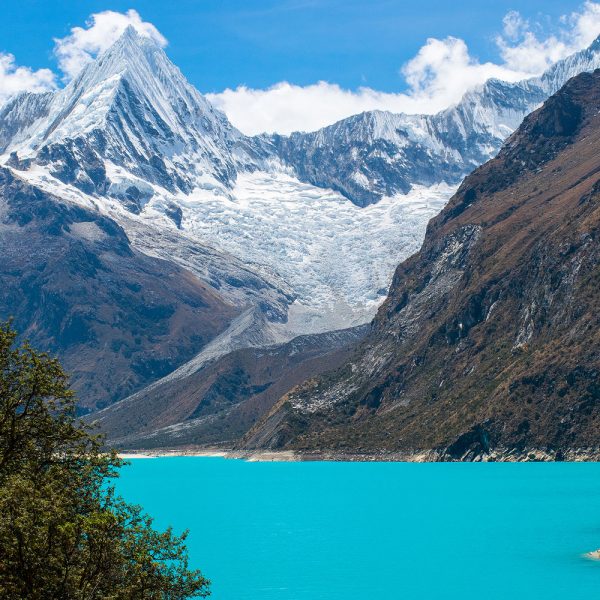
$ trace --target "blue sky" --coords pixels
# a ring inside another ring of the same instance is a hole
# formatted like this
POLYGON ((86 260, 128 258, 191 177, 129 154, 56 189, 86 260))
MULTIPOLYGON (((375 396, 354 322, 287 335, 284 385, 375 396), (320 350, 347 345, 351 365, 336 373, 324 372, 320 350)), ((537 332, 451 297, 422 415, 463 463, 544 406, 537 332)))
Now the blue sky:
POLYGON ((90 14, 106 10, 124 11, 130 8, 136 9, 146 21, 152 22, 169 41, 169 56, 201 91, 218 91, 241 84, 262 88, 282 80, 304 85, 320 80, 332 81, 351 89, 364 85, 387 91, 400 91, 405 87, 398 71, 401 65, 413 56, 429 37, 455 36, 466 40, 472 53, 484 61, 498 56, 493 37, 502 29, 502 18, 509 10, 517 10, 525 17, 542 20, 572 12, 581 6, 581 2, 545 0, 498 1, 490 2, 467 0, 452 2, 445 0, 289 0, 275 1, 253 0, 179 0, 172 2, 157 0, 116 2, 75 0, 4 0, 3 5, 5 18, 0 20, 0 49, 14 54, 19 62, 36 68, 55 65, 52 55, 52 38, 66 36, 72 26, 82 26, 90 14))
MULTIPOLYGON (((444 40, 451 36, 465 42, 470 60, 480 63, 504 63, 496 38, 503 31, 503 18, 511 11, 518 11, 525 29, 542 41, 567 25, 560 21, 561 16, 587 10, 582 1, 529 0, 488 2, 469 0, 454 2, 438 0, 361 0, 181 0, 170 2, 163 0, 128 1, 64 0, 4 0, 4 17, 0 21, 0 51, 14 55, 16 64, 38 69, 46 67, 58 72, 53 39, 68 36, 72 27, 84 26, 90 15, 108 10, 122 12, 135 8, 144 21, 152 23, 168 41, 167 54, 201 92, 218 92, 241 85, 260 90, 285 81, 300 87, 323 81, 336 84, 349 91, 366 87, 386 93, 399 93, 411 88, 399 69, 418 54, 429 38, 444 40)), ((215 97, 215 102, 225 104, 234 100, 215 97)), ((247 105, 247 98, 236 97, 236 101, 247 105)))

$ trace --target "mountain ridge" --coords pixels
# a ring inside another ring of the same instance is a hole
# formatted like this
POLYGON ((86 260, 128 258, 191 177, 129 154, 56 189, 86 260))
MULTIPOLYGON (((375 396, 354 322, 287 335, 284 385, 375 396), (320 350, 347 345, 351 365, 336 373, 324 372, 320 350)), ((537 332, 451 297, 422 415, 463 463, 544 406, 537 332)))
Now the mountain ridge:
MULTIPOLYGON (((273 136, 244 136, 189 83, 160 47, 129 29, 115 45, 102 54, 63 89, 50 94, 23 94, 8 101, 0 110, 0 144, 3 162, 15 176, 64 203, 82 207, 121 227, 133 250, 190 273, 237 313, 223 331, 210 333, 198 353, 170 363, 174 374, 202 369, 205 361, 244 348, 282 344, 296 337, 360 325, 370 320, 385 297, 395 265, 419 249, 428 219, 438 213, 456 186, 434 182, 455 181, 495 151, 532 104, 573 71, 593 67, 600 58, 597 44, 554 67, 542 83, 509 84, 493 81, 466 95, 460 105, 438 115, 395 115, 375 112, 357 116, 317 133, 318 152, 314 152, 312 133, 283 152, 273 136)), ((6 316, 18 309, 15 298, 1 312, 6 316)), ((52 350, 52 338, 46 339, 47 349, 52 350)))
POLYGON ((273 143, 279 148, 284 160, 295 167, 301 178, 319 186, 332 187, 362 207, 398 192, 407 193, 414 184, 457 183, 474 168, 493 157, 506 137, 515 130, 525 116, 561 87, 571 76, 600 67, 600 36, 589 47, 558 62, 541 75, 513 83, 492 79, 465 93, 458 103, 432 115, 396 114, 386 111, 369 111, 350 117, 311 133, 294 133, 289 136, 272 136, 273 143), (333 153, 336 145, 344 148, 343 152, 333 153), (323 174, 323 162, 328 167, 323 174))
POLYGON ((538 448, 563 451, 597 446, 600 367, 597 300, 600 277, 598 249, 599 220, 600 70, 576 76, 526 119, 494 158, 467 177, 441 214, 430 222, 422 249, 398 267, 389 294, 374 320, 373 328, 347 365, 306 382, 286 395, 239 444, 241 449, 264 448, 313 452, 319 450, 362 453, 434 451, 450 459, 477 459, 502 447, 507 452, 538 448))
POLYGON ((0 167, 0 247, 3 259, 0 268, 0 313, 3 318, 12 317, 21 334, 38 347, 58 355, 72 375, 72 385, 79 394, 80 407, 87 410, 106 405, 141 388, 191 358, 236 317, 238 310, 202 281, 175 264, 145 255, 132 247, 122 228, 112 220, 90 209, 64 202, 24 182, 7 169, 0 167))
POLYGON ((585 49, 558 62, 540 76, 509 84, 494 78, 467 92, 457 104, 432 115, 396 114, 384 111, 368 111, 342 120, 311 133, 296 132, 289 136, 273 135, 244 136, 187 81, 158 44, 129 26, 118 40, 63 89, 53 93, 25 94, 8 102, 0 111, 0 122, 8 132, 0 142, 1 152, 16 152, 20 160, 28 161, 37 150, 47 148, 37 160, 46 165, 89 153, 95 158, 82 175, 55 168, 54 173, 62 180, 102 194, 107 193, 130 201, 129 207, 141 211, 140 199, 130 197, 153 193, 144 182, 162 186, 168 191, 190 192, 194 186, 211 183, 202 179, 207 175, 226 194, 239 172, 285 166, 293 170, 301 181, 336 190, 361 207, 387 196, 408 193, 414 185, 457 184, 469 171, 491 157, 524 117, 575 74, 600 67, 600 37, 585 49), (115 121, 112 135, 99 135, 92 146, 115 146, 105 157, 130 173, 113 172, 114 184, 110 190, 110 174, 103 173, 97 148, 68 148, 70 155, 62 156, 51 142, 79 138, 110 124, 103 121, 115 121), (14 130, 24 106, 39 105, 29 111, 39 114, 37 131, 30 122, 21 132, 14 130), (332 157, 332 146, 348 148, 343 154, 332 157), (44 124, 44 112, 49 111, 50 123, 44 124), (127 195, 127 184, 138 190, 127 195), (178 155, 173 146, 187 149, 178 155), (116 140, 124 131, 127 139, 116 140))

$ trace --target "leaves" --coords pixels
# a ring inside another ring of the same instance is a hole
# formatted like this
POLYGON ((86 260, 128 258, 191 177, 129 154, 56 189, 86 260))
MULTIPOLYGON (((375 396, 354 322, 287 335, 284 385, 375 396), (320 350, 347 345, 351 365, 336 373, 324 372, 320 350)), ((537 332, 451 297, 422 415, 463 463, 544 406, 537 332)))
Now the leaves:
POLYGON ((208 596, 208 583, 199 571, 190 569, 185 540, 187 535, 176 536, 171 529, 161 532, 152 529, 152 519, 143 513, 140 507, 129 505, 116 495, 110 480, 117 476, 122 462, 115 453, 104 448, 102 439, 76 418, 74 397, 68 386, 68 378, 57 361, 35 351, 26 344, 16 348, 16 334, 9 324, 0 325, 0 597, 7 600, 37 599, 94 600, 179 599, 208 596))

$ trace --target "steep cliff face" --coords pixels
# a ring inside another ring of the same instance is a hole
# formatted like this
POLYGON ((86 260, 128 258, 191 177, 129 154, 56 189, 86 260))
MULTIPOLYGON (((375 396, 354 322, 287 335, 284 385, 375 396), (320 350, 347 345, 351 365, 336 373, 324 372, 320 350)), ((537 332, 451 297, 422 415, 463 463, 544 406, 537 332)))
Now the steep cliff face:
POLYGON ((244 439, 245 447, 263 447, 365 451, 441 449, 450 458, 469 458, 493 448, 544 447, 557 450, 598 445, 600 413, 600 71, 577 76, 524 121, 496 157, 467 177, 441 214, 430 222, 421 251, 397 267, 389 296, 379 311, 369 334, 352 359, 342 367, 307 382, 286 395, 244 439))

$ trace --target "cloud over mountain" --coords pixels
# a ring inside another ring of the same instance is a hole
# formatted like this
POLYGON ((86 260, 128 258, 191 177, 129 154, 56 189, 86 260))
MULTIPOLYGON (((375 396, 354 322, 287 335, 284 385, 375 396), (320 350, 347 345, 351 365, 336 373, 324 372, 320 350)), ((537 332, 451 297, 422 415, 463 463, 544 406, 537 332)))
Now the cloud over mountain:
POLYGON ((167 46, 167 41, 154 25, 143 20, 137 11, 131 8, 125 13, 108 10, 90 15, 85 27, 73 27, 69 35, 63 38, 55 39, 55 53, 60 68, 66 80, 73 78, 88 63, 99 53, 107 49, 117 40, 128 26, 133 26, 139 34, 153 39, 163 47, 167 46))
POLYGON ((338 84, 323 81, 307 86, 300 86, 287 82, 280 82, 266 89, 252 89, 244 86, 209 95, 209 99, 226 113, 232 122, 246 134, 265 132, 289 133, 298 130, 311 131, 359 112, 376 109, 410 113, 434 113, 458 102, 466 90, 491 78, 514 81, 537 75, 559 60, 589 45, 600 32, 600 3, 586 1, 578 12, 562 16, 552 30, 538 22, 529 22, 516 11, 508 12, 503 21, 503 29, 495 41, 499 51, 499 63, 481 62, 471 55, 465 40, 450 36, 443 39, 429 38, 416 55, 399 70, 407 85, 403 93, 387 93, 364 87, 353 90, 342 89, 338 84))
POLYGON ((9 97, 17 93, 25 91, 41 92, 51 90, 56 87, 55 79, 55 75, 50 69, 44 69, 34 70, 28 67, 20 66, 16 64, 15 57, 11 54, 0 52, 0 104, 9 97))

